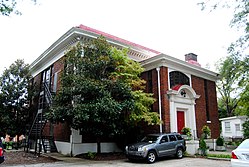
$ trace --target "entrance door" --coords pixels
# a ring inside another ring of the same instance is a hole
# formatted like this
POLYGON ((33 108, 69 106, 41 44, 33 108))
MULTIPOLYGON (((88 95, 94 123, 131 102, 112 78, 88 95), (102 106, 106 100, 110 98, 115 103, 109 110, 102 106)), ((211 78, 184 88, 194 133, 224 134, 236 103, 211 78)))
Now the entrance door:
POLYGON ((177 111, 177 127, 178 133, 183 133, 181 131, 185 126, 185 122, 184 111, 177 111))

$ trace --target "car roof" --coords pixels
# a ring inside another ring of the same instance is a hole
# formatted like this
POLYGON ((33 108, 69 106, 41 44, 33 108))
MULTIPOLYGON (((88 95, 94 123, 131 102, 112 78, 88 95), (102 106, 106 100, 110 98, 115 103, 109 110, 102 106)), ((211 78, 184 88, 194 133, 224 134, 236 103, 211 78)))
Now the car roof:
POLYGON ((181 135, 178 133, 173 132, 171 133, 160 133, 148 134, 148 136, 158 136, 171 135, 181 135))

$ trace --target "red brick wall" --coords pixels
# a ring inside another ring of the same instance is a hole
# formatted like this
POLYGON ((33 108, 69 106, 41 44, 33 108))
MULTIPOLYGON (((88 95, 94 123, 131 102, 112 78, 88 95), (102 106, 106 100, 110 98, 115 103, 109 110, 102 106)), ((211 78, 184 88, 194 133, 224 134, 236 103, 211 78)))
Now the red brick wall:
POLYGON ((169 100, 167 98, 167 92, 169 88, 168 87, 168 68, 164 67, 161 67, 160 70, 160 82, 161 89, 160 87, 161 93, 161 98, 162 112, 163 128, 163 132, 170 132, 170 117, 169 100))
POLYGON ((64 58, 60 58, 62 59, 57 60, 53 65, 52 77, 52 86, 53 88, 54 80, 54 76, 57 71, 58 78, 57 83, 57 87, 56 91, 58 91, 60 87, 61 82, 60 81, 60 75, 61 75, 64 68, 64 58))
POLYGON ((204 81, 203 79, 195 76, 193 76, 191 77, 192 81, 192 87, 195 91, 197 95, 200 95, 200 98, 196 100, 195 110, 196 118, 197 136, 200 137, 202 132, 201 131, 202 127, 205 125, 206 125, 207 120, 206 115, 206 107, 205 96, 204 81))
POLYGON ((218 108, 217 99, 216 86, 215 82, 211 81, 207 81, 207 85, 208 105, 211 124, 210 125, 211 130, 212 138, 218 138, 220 134, 220 125, 218 117, 218 108))
MULTIPOLYGON (((71 131, 67 123, 57 123, 59 124, 54 124, 53 131, 55 140, 64 141, 70 141, 70 137, 71 131)), ((54 80, 54 76, 57 71, 57 87, 56 91, 58 91, 60 87, 60 79, 64 66, 64 58, 62 58, 58 60, 53 64, 53 68, 51 76, 52 80, 52 85, 51 85, 53 88, 54 80)), ((43 135, 45 135, 49 136, 50 134, 50 123, 48 122, 45 126, 43 130, 43 135)))
MULTIPOLYGON (((149 93, 153 93, 153 98, 157 99, 155 100, 157 101, 153 104, 152 109, 154 112, 158 112, 158 99, 157 82, 157 73, 156 69, 152 69, 151 71, 152 75, 152 92, 149 92, 148 83, 149 82, 146 82, 145 92, 149 93)), ((158 133, 159 131, 159 126, 155 125, 157 126, 148 126, 147 124, 143 123, 140 125, 144 127, 144 133, 148 134, 149 133, 158 133)), ((148 81, 148 71, 142 73, 141 78, 145 80, 145 81, 148 81)))
POLYGON ((40 73, 34 77, 34 81, 33 84, 36 85, 40 85, 41 83, 41 76, 42 78, 41 73, 40 73))
POLYGON ((67 123, 62 123, 52 124, 52 129, 51 128, 51 126, 49 122, 47 122, 43 130, 43 135, 46 136, 51 136, 50 134, 51 129, 53 132, 54 136, 54 138, 56 141, 60 141, 69 142, 70 140, 71 131, 67 123))
MULTIPOLYGON (((59 124, 54 124, 53 131, 55 140, 64 141, 70 141, 70 137, 71 131, 68 125, 69 124, 63 123, 57 123, 59 124)), ((52 80, 52 85, 51 85, 53 88, 54 80, 54 75, 57 71, 58 74, 57 89, 58 90, 60 86, 60 76, 63 70, 64 66, 63 62, 63 58, 61 58, 53 64, 53 68, 51 76, 52 80)), ((43 135, 48 136, 50 136, 51 127, 49 121, 45 126, 43 130, 43 135)), ((41 85, 42 73, 41 73, 34 77, 34 84, 41 86, 39 85, 41 85)), ((33 103, 34 104, 37 106, 38 102, 38 98, 34 100, 33 103)), ((37 112, 37 108, 34 112, 35 113, 37 112)))
POLYGON ((201 130, 204 125, 208 125, 210 127, 211 131, 212 138, 217 138, 219 135, 220 134, 219 129, 218 110, 217 105, 217 99, 216 95, 215 82, 209 81, 207 81, 207 92, 205 92, 204 79, 199 77, 193 76, 192 77, 192 86, 196 93, 196 94, 200 95, 200 98, 196 100, 195 111, 196 115, 196 119, 197 133, 198 137, 201 137, 202 132, 201 130), (206 105, 208 105, 210 119, 211 121, 211 123, 207 123, 206 109, 206 105), (208 99, 206 99, 206 97, 205 93, 207 93, 208 99), (207 102, 208 104, 205 103, 207 102))
POLYGON ((71 131, 69 125, 66 123, 57 123, 59 124, 54 124, 54 136, 55 140, 60 141, 62 141, 69 142, 70 140, 71 131))
MULTIPOLYGON (((163 126, 163 132, 170 132, 170 123, 169 106, 169 102, 166 97, 166 93, 168 89, 168 68, 164 67, 161 67, 160 70, 160 83, 161 101, 161 107, 163 126)), ((156 69, 152 69, 152 86, 153 96, 156 100, 156 101, 153 105, 153 111, 160 113, 159 112, 158 93, 158 76, 157 71, 156 69)), ((153 130, 150 130, 150 132, 159 133, 159 125, 153 127, 153 130)), ((147 71, 142 74, 142 78, 147 81, 148 79, 148 74, 147 76, 148 71, 147 71)), ((146 84, 146 92, 148 92, 148 84, 146 84)))

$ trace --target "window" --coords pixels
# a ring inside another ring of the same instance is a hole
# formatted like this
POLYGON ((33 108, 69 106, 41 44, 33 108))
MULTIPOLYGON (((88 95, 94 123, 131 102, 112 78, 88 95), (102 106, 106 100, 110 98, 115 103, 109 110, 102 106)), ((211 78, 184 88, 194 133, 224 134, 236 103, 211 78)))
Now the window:
POLYGON ((53 66, 50 66, 50 67, 43 71, 42 74, 42 80, 41 84, 46 83, 48 86, 49 88, 51 85, 51 80, 52 82, 51 77, 51 76, 53 68, 53 66))
POLYGON ((168 137, 167 136, 163 136, 161 140, 161 144, 162 143, 168 142, 168 137))
POLYGON ((175 135, 169 135, 170 142, 171 141, 176 141, 176 139, 175 135))
POLYGON ((182 136, 177 134, 176 136, 178 140, 183 140, 183 137, 182 136))
POLYGON ((58 74, 58 72, 57 72, 54 74, 53 87, 52 91, 55 92, 56 92, 57 88, 58 74))
POLYGON ((240 124, 235 124, 235 131, 240 131, 240 124))
POLYGON ((170 81, 170 87, 172 88, 174 86, 179 84, 184 85, 189 85, 190 87, 190 84, 189 77, 184 74, 184 73, 177 71, 173 71, 169 73, 170 81))
POLYGON ((205 78, 204 83, 204 87, 205 95, 206 109, 206 115, 207 121, 210 121, 209 106, 209 98, 208 94, 209 92, 207 80, 205 78))
POLYGON ((225 122, 225 132, 230 132, 231 131, 230 122, 225 122))
POLYGON ((152 71, 148 71, 147 74, 148 79, 147 80, 148 89, 148 93, 152 93, 153 92, 153 88, 152 77, 152 71))

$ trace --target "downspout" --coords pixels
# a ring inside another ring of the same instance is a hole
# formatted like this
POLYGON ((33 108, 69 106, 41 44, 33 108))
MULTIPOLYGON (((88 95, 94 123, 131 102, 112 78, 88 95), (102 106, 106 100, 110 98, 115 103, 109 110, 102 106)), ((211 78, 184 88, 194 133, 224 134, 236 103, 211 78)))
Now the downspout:
POLYGON ((158 67, 156 68, 157 72, 157 74, 158 78, 157 76, 158 80, 158 100, 159 110, 160 124, 160 133, 162 133, 162 120, 161 105, 161 98, 160 83, 160 67, 158 67))

